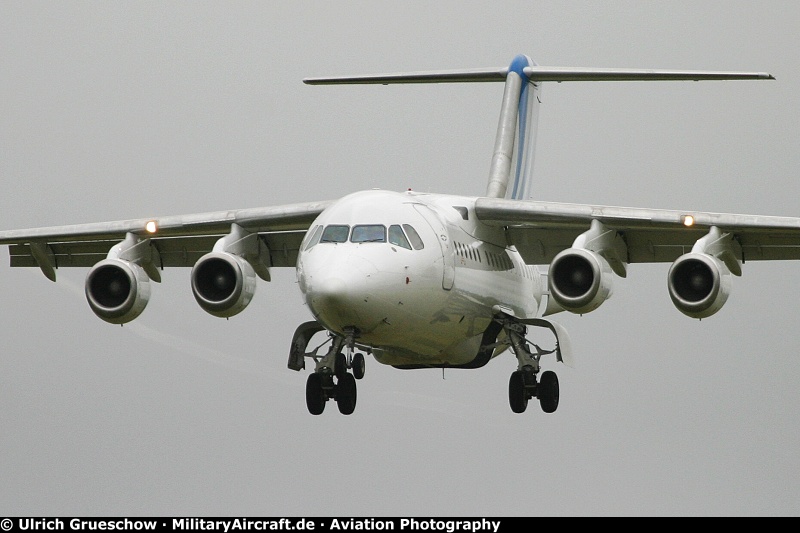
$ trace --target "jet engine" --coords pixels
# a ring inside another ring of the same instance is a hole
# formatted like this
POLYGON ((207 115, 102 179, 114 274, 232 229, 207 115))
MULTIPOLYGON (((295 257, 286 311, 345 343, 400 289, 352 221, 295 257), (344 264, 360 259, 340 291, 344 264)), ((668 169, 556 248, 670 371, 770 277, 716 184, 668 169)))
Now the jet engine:
POLYGON ((89 271, 85 284, 85 293, 89 304, 94 313, 103 320, 113 324, 123 324, 129 322, 139 316, 147 305, 150 295, 150 287, 149 278, 143 267, 135 263, 115 258, 108 258, 98 263, 89 271))
POLYGON ((708 254, 692 252, 685 254, 677 259, 670 268, 668 275, 668 288, 671 299, 676 308, 689 317, 702 319, 711 316, 721 309, 730 294, 732 275, 725 263, 716 257, 708 254))
POLYGON ((228 252, 220 251, 213 251, 200 258, 192 269, 191 278, 191 285, 194 296, 200 306, 207 312, 215 316, 225 318, 233 316, 245 309, 252 299, 256 288, 256 274, 253 267, 246 259, 228 252))
POLYGON ((607 260, 595 252, 580 248, 570 248, 559 253, 552 261, 549 270, 548 285, 552 298, 562 307, 566 310, 577 314, 583 314, 594 310, 612 295, 612 270, 607 260))

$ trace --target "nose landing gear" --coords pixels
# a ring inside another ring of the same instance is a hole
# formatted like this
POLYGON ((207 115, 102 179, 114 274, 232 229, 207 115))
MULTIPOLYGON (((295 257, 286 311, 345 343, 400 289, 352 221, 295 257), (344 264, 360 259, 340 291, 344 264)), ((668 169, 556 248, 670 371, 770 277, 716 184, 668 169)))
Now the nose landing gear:
POLYGON ((340 377, 336 375, 336 383, 333 375, 329 373, 315 372, 309 375, 306 384, 306 401, 309 412, 315 416, 323 413, 326 403, 330 398, 335 400, 340 413, 348 415, 353 413, 356 405, 357 393, 355 379, 352 374, 346 373, 340 377))
POLYGON ((322 414, 328 400, 334 399, 341 414, 348 415, 352 414, 356 408, 357 394, 356 379, 363 379, 365 371, 365 358, 363 353, 353 353, 357 333, 354 328, 346 329, 346 337, 331 334, 329 349, 326 354, 320 358, 317 354, 322 345, 310 352, 304 352, 312 336, 323 329, 315 323, 309 323, 301 326, 295 334, 289 360, 289 368, 296 370, 304 368, 304 358, 309 357, 315 360, 315 371, 308 376, 306 387, 306 402, 308 410, 313 416, 322 414))

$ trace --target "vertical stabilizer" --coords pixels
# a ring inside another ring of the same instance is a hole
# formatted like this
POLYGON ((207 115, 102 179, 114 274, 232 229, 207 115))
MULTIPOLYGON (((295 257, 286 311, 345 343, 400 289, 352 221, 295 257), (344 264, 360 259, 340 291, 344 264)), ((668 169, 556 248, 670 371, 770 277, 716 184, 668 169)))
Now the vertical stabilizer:
POLYGON ((525 71, 526 67, 532 67, 536 65, 527 55, 517 55, 508 69, 505 82, 505 89, 498 127, 486 196, 498 198, 524 199, 530 197, 532 175, 538 120, 539 96, 539 85, 532 82, 525 71))
MULTIPOLYGON (((539 95, 542 86, 528 79, 522 89, 518 113, 517 144, 515 151, 515 175, 510 198, 517 199, 527 199, 531 197, 532 190, 534 158, 537 136, 540 100, 539 95)), ((527 65, 534 66, 533 60, 526 57, 527 65)))

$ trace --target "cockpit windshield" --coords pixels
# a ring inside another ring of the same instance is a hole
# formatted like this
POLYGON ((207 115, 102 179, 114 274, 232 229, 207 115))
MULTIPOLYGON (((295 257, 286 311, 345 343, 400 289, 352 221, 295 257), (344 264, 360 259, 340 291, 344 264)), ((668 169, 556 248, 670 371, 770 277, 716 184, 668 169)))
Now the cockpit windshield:
POLYGON ((389 240, 390 244, 396 245, 410 250, 411 246, 403 231, 399 225, 391 225, 388 232, 389 236, 389 240))
POLYGON ((328 225, 323 232, 320 241, 322 243, 339 243, 346 242, 348 238, 350 228, 346 225, 328 225))
POLYGON ((350 239, 350 241, 354 243, 381 242, 386 242, 386 228, 382 225, 358 225, 353 227, 352 233, 350 239))
POLYGON ((424 244, 422 240, 419 235, 413 227, 407 224, 403 224, 403 227, 405 230, 411 243, 415 250, 419 250, 424 248, 424 244))
POLYGON ((391 225, 388 229, 388 240, 386 226, 378 224, 370 224, 368 225, 358 225, 351 227, 347 225, 327 225, 323 230, 321 226, 314 230, 314 234, 310 239, 306 249, 310 248, 318 243, 343 243, 348 241, 354 243, 383 243, 388 242, 393 245, 408 249, 418 250, 424 248, 423 242, 413 227, 407 224, 399 225, 391 225))

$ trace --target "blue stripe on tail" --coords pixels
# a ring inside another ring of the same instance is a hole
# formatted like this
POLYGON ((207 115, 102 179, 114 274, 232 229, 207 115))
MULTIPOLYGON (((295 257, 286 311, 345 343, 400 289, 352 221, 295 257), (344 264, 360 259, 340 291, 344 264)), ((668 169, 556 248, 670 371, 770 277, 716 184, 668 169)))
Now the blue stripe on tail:
POLYGON ((532 181, 532 175, 538 119, 538 86, 532 84, 524 72, 524 67, 536 65, 528 56, 518 55, 512 61, 508 71, 517 73, 523 81, 518 104, 518 127, 516 137, 516 144, 514 152, 515 163, 512 168, 516 168, 514 182, 510 197, 514 199, 526 199, 530 197, 532 181))

